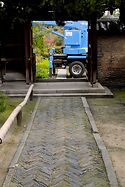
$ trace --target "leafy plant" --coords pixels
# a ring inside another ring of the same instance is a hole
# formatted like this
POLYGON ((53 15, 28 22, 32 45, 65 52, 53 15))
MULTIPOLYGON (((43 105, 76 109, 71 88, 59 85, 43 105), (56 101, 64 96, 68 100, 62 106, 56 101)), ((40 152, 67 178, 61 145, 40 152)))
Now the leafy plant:
POLYGON ((44 59, 43 61, 42 59, 42 62, 36 64, 36 77, 39 78, 48 78, 49 76, 49 60, 48 59, 44 59))
POLYGON ((41 31, 39 22, 38 24, 37 22, 37 24, 34 28, 33 26, 33 43, 34 53, 38 55, 43 55, 44 51, 43 35, 43 33, 41 31))
POLYGON ((100 17, 100 13, 101 15, 105 10, 107 8, 111 10, 115 7, 116 8, 122 7, 120 8, 124 10, 125 10, 125 0, 100 0, 102 1, 96 0, 74 0, 70 1, 58 0, 49 0, 51 1, 46 0, 40 1, 42 0, 32 1, 34 0, 29 1, 23 0, 16 0, 12 2, 13 1, 7 0, 3 0, 4 4, 0 9, 0 19, 5 19, 14 23, 16 22, 20 22, 22 23, 27 21, 30 20, 42 17, 43 20, 56 18, 54 19, 59 23, 63 20, 70 20, 75 19, 73 20, 82 19, 86 19, 90 17, 95 13, 96 13, 97 17, 100 17), (50 11, 51 9, 52 13, 50 15, 50 11), (123 3, 123 6, 119 6, 122 5, 123 3))

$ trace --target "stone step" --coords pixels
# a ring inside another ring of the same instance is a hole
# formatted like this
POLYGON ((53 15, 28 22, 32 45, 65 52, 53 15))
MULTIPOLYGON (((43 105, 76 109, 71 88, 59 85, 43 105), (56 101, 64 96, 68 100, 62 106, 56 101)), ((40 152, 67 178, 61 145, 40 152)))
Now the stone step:
MULTIPOLYGON (((35 83, 34 85, 33 92, 34 96, 82 96, 88 97, 90 96, 95 97, 99 96, 97 97, 114 96, 108 88, 104 87, 99 83, 94 84, 93 86, 88 82, 66 82, 60 81, 62 82, 47 82, 35 83)), ((9 83, 4 83, 0 88, 0 90, 10 96, 25 96, 27 92, 30 85, 25 84, 27 83, 19 82, 7 82, 9 83)))

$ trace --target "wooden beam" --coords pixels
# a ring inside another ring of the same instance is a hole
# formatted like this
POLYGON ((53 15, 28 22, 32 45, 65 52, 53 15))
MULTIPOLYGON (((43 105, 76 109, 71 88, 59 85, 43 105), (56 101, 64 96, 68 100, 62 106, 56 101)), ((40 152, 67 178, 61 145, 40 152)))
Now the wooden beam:
POLYGON ((24 26, 24 30, 25 34, 24 32, 25 36, 25 65, 26 71, 25 69, 26 73, 26 83, 29 84, 30 82, 29 75, 30 77, 29 72, 29 62, 30 58, 29 53, 29 43, 28 30, 28 24, 27 22, 24 26))
POLYGON ((3 141, 3 140, 7 133, 13 123, 13 122, 17 116, 17 118, 18 125, 21 125, 22 115, 22 108, 25 106, 29 99, 31 94, 33 94, 33 89, 34 85, 32 84, 29 88, 27 93, 24 99, 12 112, 8 118, 0 129, 0 145, 3 141))
POLYGON ((96 17, 94 17, 90 20, 89 21, 89 27, 88 31, 89 29, 88 36, 88 47, 89 45, 88 52, 88 79, 92 84, 93 86, 93 83, 96 83, 97 66, 97 41, 96 26, 96 17))
POLYGON ((32 32, 32 26, 30 22, 29 29, 29 44, 30 50, 29 48, 30 52, 30 78, 32 84, 33 82, 33 50, 32 45, 33 41, 32 32))
POLYGON ((97 21, 96 17, 93 17, 92 22, 91 20, 92 34, 92 54, 93 68, 92 66, 93 70, 93 83, 96 83, 97 67, 97 36, 96 25, 96 21, 97 21))

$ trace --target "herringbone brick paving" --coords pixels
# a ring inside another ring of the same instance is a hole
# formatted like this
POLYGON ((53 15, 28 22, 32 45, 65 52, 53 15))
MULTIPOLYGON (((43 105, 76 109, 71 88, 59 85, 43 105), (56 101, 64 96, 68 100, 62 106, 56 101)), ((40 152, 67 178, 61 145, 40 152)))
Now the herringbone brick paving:
POLYGON ((81 98, 41 98, 40 102, 34 121, 31 131, 25 145, 22 153, 16 166, 14 175, 11 181, 11 187, 19 186, 20 187, 85 187, 108 187, 108 181, 102 159, 96 144, 92 135, 91 130, 88 119, 83 108, 81 98))

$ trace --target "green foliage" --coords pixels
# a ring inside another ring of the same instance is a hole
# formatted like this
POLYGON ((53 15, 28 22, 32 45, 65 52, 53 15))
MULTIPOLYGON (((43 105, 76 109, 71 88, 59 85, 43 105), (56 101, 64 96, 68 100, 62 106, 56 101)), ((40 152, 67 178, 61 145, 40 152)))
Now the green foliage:
POLYGON ((37 55, 43 55, 44 53, 44 48, 43 37, 43 33, 41 31, 40 26, 38 23, 37 25, 33 27, 33 43, 34 53, 37 55))
POLYGON ((115 89, 114 91, 113 89, 114 96, 118 99, 123 99, 125 102, 125 89, 115 89))
POLYGON ((121 0, 106 0, 105 2, 107 6, 112 6, 119 7, 120 6, 121 0))
POLYGON ((61 54, 62 52, 62 50, 60 46, 58 48, 58 45, 55 49, 55 50, 57 54, 61 54))
MULTIPOLYGON (((6 109, 2 112, 0 112, 0 127, 2 126, 12 112, 17 105, 22 102, 22 98, 18 97, 7 97, 6 105, 6 109)), ((27 120, 29 119, 29 117, 28 119, 29 115, 34 107, 34 105, 36 101, 36 100, 33 99, 33 101, 28 103, 23 109, 23 124, 27 124, 28 122, 27 120), (27 123, 25 122, 27 121, 27 123)), ((16 127, 17 126, 13 127, 16 128, 16 127)))
POLYGON ((36 77, 39 78, 48 78, 49 74, 49 60, 48 59, 44 59, 43 61, 42 59, 42 62, 36 64, 36 77))
MULTIPOLYGON (((44 1, 38 0, 36 1, 32 0, 28 1, 24 0, 19 0, 11 2, 10 0, 6 0, 6 1, 3 0, 4 4, 4 5, 0 10, 0 15, 5 15, 6 19, 10 19, 10 17, 13 22, 24 22, 28 20, 32 20, 38 18, 46 19, 51 20, 50 19, 59 21, 60 20, 74 20, 81 19, 79 18, 85 19, 94 14, 96 14, 98 18, 104 11, 106 7, 107 8, 113 6, 117 6, 117 8, 119 8, 121 0, 100 0, 102 1, 96 0, 71 0, 73 1, 66 0, 68 1, 60 0, 42 0, 44 1)), ((3 16, 0 17, 3 18, 3 16)))
POLYGON ((63 42, 63 39, 59 37, 58 37, 55 44, 57 46, 61 46, 63 42))
POLYGON ((7 96, 5 95, 1 92, 0 93, 0 112, 4 112, 6 110, 7 102, 7 96))
MULTIPOLYGON (((58 24, 62 25, 64 20, 89 20, 94 18, 100 18, 103 14, 105 10, 110 10, 111 14, 112 14, 114 9, 119 8, 120 10, 120 23, 123 27, 124 29, 125 22, 125 18, 124 14, 125 10, 125 0, 100 0, 102 1, 96 0, 71 0, 73 1, 67 0, 68 1, 60 0, 42 0, 44 1, 38 0, 36 1, 32 0, 28 1, 24 0, 19 0, 13 1, 7 0, 3 0, 4 4, 4 6, 0 8, 0 24, 2 25, 1 30, 5 33, 6 28, 9 28, 11 24, 12 25, 19 23, 24 23, 28 22, 32 20, 38 20, 42 18, 42 20, 55 20, 58 24)), ((42 49, 42 41, 40 44, 40 40, 35 41, 37 42, 41 49, 42 49)), ((39 53, 42 53, 43 51, 38 49, 39 53)))
MULTIPOLYGON (((57 29, 55 30, 63 34, 64 30, 60 27, 56 26, 54 26, 54 28, 50 26, 48 26, 44 24, 41 22, 34 22, 33 31, 33 50, 36 55, 40 60, 40 55, 42 59, 43 58, 48 58, 48 53, 51 48, 61 47, 63 43, 63 39, 58 36, 54 34, 52 34, 52 30, 53 30, 57 29)), ((39 60, 36 62, 40 62, 39 60)))

